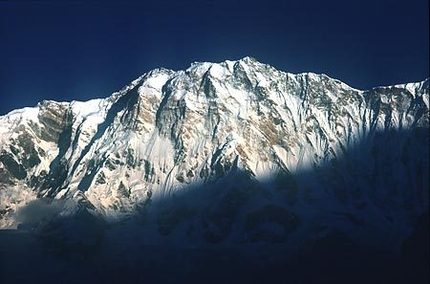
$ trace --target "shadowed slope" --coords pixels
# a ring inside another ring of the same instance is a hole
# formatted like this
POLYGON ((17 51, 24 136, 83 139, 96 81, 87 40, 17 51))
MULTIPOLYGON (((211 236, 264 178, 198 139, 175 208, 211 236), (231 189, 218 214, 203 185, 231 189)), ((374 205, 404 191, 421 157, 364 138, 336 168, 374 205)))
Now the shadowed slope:
MULTIPOLYGON (((29 252, 20 252, 22 259, 14 258, 17 263, 32 258, 60 273, 65 265, 78 272, 76 277, 113 283, 146 281, 150 283, 220 283, 263 283, 329 283, 428 283, 428 227, 423 216, 428 216, 429 167, 428 156, 428 129, 409 131, 378 133, 364 147, 370 147, 375 151, 367 151, 360 145, 347 151, 335 168, 331 162, 293 175, 282 171, 275 179, 259 182, 233 165, 222 179, 203 186, 191 186, 168 199, 155 200, 124 222, 102 225, 84 206, 69 217, 57 217, 37 227, 36 243, 28 244, 29 252), (389 151, 380 151, 390 141, 407 141, 407 147, 391 147, 389 151), (386 162, 385 167, 369 167, 372 159, 386 162), (404 182, 399 182, 399 166, 403 174, 404 182), (421 154, 412 156, 407 153, 413 149, 421 154), (362 165, 366 163, 371 170, 363 172, 362 165), (410 167, 423 170, 407 172, 410 167), (358 181, 368 181, 365 187, 358 181), (317 190, 321 191, 322 195, 314 196, 317 190), (316 186, 309 193, 309 185, 316 186)), ((5 279, 28 279, 23 276, 8 275, 5 279)), ((43 271, 30 277, 46 279, 43 271)), ((8 256, 15 248, 3 248, 8 256)), ((8 271, 17 271, 8 264, 8 271)))

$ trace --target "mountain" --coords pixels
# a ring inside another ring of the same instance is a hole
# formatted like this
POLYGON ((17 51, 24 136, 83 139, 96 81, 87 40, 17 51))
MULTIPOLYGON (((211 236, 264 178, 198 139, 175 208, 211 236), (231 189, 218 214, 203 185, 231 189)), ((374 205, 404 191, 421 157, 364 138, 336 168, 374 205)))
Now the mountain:
POLYGON ((121 224, 133 222, 159 237, 145 239, 148 243, 167 238, 175 242, 197 244, 228 244, 285 243, 306 247, 329 235, 338 234, 361 243, 375 244, 398 249, 412 232, 416 220, 429 209, 429 79, 422 82, 375 88, 366 91, 358 90, 325 75, 312 73, 292 74, 277 70, 250 57, 235 61, 194 63, 184 71, 174 71, 161 68, 148 72, 109 97, 82 102, 41 101, 36 107, 16 110, 0 117, 0 227, 5 228, 52 228, 52 224, 76 216, 91 223, 86 230, 96 224, 121 224))

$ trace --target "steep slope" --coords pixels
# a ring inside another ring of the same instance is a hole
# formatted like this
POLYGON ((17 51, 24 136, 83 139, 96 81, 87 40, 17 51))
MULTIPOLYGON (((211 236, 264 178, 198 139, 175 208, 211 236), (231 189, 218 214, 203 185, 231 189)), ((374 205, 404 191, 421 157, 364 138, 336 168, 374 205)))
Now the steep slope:
POLYGON ((327 232, 338 227, 357 238, 365 239, 368 231, 377 228, 381 240, 394 234, 392 243, 397 244, 410 233, 413 219, 428 209, 428 170, 429 81, 377 88, 367 91, 356 90, 339 81, 322 74, 305 73, 296 75, 280 71, 249 57, 240 60, 217 63, 195 63, 185 71, 156 69, 140 77, 120 91, 107 98, 81 102, 64 102, 44 101, 35 107, 14 111, 0 118, 0 226, 13 227, 23 222, 16 213, 30 201, 39 197, 73 201, 75 205, 64 208, 84 208, 93 214, 111 222, 135 216, 156 207, 155 221, 160 234, 168 235, 187 231, 187 238, 215 242, 241 239, 244 231, 247 241, 285 242, 287 235, 299 239, 310 230, 327 232), (176 200, 172 204, 162 205, 171 200, 176 200))

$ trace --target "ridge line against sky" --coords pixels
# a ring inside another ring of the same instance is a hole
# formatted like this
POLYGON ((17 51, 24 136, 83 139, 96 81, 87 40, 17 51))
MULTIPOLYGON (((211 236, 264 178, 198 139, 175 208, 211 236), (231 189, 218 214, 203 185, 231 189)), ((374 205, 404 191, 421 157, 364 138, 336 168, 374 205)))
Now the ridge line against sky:
POLYGON ((31 106, 44 99, 52 99, 61 101, 82 100, 108 96, 144 73, 159 67, 177 70, 184 70, 194 61, 218 62, 251 56, 280 70, 294 73, 307 72, 324 73, 359 89, 368 89, 376 86, 421 81, 429 76, 429 17, 427 0, 366 0, 354 2, 335 0, 320 1, 310 0, 305 2, 265 0, 258 3, 240 0, 220 1, 164 1, 90 1, 24 1, 20 2, 0 1, 0 93, 1 99, 0 116, 14 109, 31 106))

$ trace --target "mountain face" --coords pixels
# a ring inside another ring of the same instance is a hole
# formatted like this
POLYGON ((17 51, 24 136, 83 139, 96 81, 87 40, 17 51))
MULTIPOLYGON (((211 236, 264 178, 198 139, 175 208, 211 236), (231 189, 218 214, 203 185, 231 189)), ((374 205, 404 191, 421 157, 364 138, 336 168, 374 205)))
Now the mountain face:
POLYGON ((35 107, 16 110, 0 118, 0 228, 14 228, 20 224, 32 227, 75 214, 85 214, 112 224, 134 219, 143 227, 152 227, 158 235, 198 243, 286 243, 300 243, 305 235, 309 241, 338 231, 361 242, 375 242, 397 247, 411 232, 416 218, 429 209, 429 80, 363 91, 352 88, 338 80, 312 73, 294 74, 283 72, 249 57, 240 60, 217 63, 194 63, 185 71, 157 69, 143 75, 121 90, 106 98, 80 102, 43 101, 35 107), (36 202, 42 202, 44 210, 30 211, 36 202))

